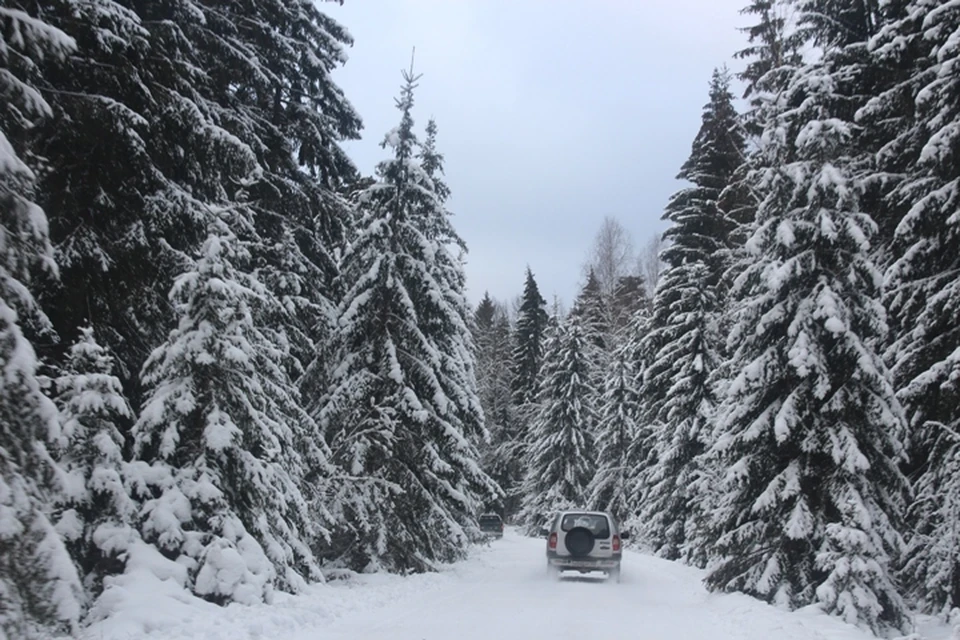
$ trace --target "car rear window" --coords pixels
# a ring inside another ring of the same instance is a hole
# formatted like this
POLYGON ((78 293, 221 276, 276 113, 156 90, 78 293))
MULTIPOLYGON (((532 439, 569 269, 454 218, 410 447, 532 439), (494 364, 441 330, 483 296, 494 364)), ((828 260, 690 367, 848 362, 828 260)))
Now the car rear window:
POLYGON ((479 523, 482 524, 500 524, 501 520, 499 516, 494 515, 488 516, 480 516, 479 523))
POLYGON ((574 528, 581 527, 585 528, 591 531, 596 538, 606 538, 610 536, 610 531, 609 522, 606 516, 597 514, 568 514, 563 517, 561 524, 561 531, 568 532, 574 528))

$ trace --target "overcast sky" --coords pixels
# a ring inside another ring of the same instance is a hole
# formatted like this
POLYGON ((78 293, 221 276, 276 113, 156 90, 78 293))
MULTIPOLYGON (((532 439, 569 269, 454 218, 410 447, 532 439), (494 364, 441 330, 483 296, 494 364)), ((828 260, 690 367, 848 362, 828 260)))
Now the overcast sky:
POLYGON ((638 249, 666 227, 659 217, 670 195, 683 185, 674 179, 697 131, 712 69, 726 64, 735 72, 742 66, 730 56, 745 45, 745 36, 736 28, 750 24, 750 17, 738 14, 746 0, 350 0, 342 6, 324 2, 323 9, 347 28, 355 39, 347 64, 334 76, 364 120, 363 140, 345 145, 362 172, 369 173, 385 153, 378 145, 400 118, 393 102, 402 81, 399 71, 409 65, 411 48, 416 47, 416 71, 422 74, 414 115, 419 132, 431 116, 438 120, 438 147, 444 155, 455 225, 469 247, 466 267, 470 300, 476 303, 486 291, 500 300, 510 300, 522 291, 525 267, 529 264, 548 304, 556 294, 569 304, 582 282, 582 266, 604 216, 614 216, 629 230, 638 249))

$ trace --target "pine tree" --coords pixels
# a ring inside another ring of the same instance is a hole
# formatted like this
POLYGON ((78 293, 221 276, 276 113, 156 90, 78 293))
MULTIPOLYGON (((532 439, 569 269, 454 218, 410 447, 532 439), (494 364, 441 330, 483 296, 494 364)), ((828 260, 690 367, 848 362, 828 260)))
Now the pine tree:
POLYGON ((843 58, 828 50, 824 59, 795 75, 780 115, 767 130, 764 166, 774 167, 754 176, 764 195, 758 211, 757 230, 748 243, 756 261, 737 280, 737 329, 732 336, 734 376, 719 412, 718 437, 712 452, 726 471, 711 527, 716 538, 715 555, 706 583, 713 589, 737 590, 797 608, 818 601, 825 610, 878 632, 906 626, 905 610, 889 571, 900 550, 899 528, 908 485, 896 465, 902 458, 903 413, 893 393, 889 373, 874 348, 886 330, 879 298, 880 275, 870 259, 870 242, 877 225, 860 209, 845 150, 857 147, 856 129, 842 118, 845 97, 857 93, 850 75, 843 74, 843 58))
POLYGON ((590 385, 595 374, 591 369, 587 336, 576 319, 571 319, 569 326, 559 325, 550 340, 544 358, 541 387, 537 398, 538 410, 530 429, 527 459, 529 464, 523 487, 522 508, 518 518, 529 533, 537 532, 554 512, 568 508, 581 508, 588 496, 587 489, 596 469, 594 434, 597 416, 591 402, 597 391, 590 385))
MULTIPOLYGON (((649 339, 660 345, 644 372, 643 388, 663 392, 662 401, 648 404, 644 422, 652 427, 652 444, 655 450, 656 463, 645 468, 640 477, 642 500, 638 517, 644 524, 639 534, 660 556, 702 564, 703 549, 688 545, 688 534, 703 515, 699 510, 703 485, 702 455, 711 442, 714 413, 717 402, 711 375, 719 365, 720 359, 715 297, 709 283, 709 268, 700 261, 667 268, 657 292, 670 292, 669 318, 664 326, 653 329, 649 339)), ((655 303, 667 296, 655 297, 655 303)))
POLYGON ((102 590, 104 576, 122 572, 122 540, 129 539, 133 532, 130 526, 136 507, 125 486, 124 437, 134 414, 125 397, 119 379, 113 375, 113 358, 96 342, 91 329, 84 329, 71 349, 62 373, 56 379, 57 402, 63 427, 58 449, 60 461, 68 480, 67 488, 61 501, 57 526, 81 572, 87 594, 95 599, 102 590))
POLYGON ((242 244, 223 227, 213 230, 194 269, 178 277, 170 295, 182 319, 164 344, 153 351, 142 376, 150 395, 134 428, 136 457, 147 466, 136 483, 147 491, 138 519, 142 538, 189 568, 189 586, 195 594, 215 602, 255 602, 269 597, 274 586, 290 591, 300 591, 308 581, 322 579, 310 545, 322 536, 326 517, 302 492, 307 468, 314 471, 326 464, 317 428, 301 408, 296 390, 282 365, 290 356, 287 347, 261 328, 262 319, 276 302, 258 280, 237 268, 250 259, 242 244))
POLYGON ((35 203, 36 170, 27 163, 35 159, 27 142, 30 128, 52 112, 39 90, 45 83, 40 63, 61 61, 75 49, 75 42, 58 29, 29 13, 30 3, 9 2, 0 8, 0 113, 0 315, 0 368, 4 375, 0 391, 0 636, 14 638, 44 637, 52 630, 75 632, 84 602, 79 577, 66 549, 48 516, 58 489, 60 470, 48 453, 46 445, 59 437, 60 425, 54 404, 40 390, 35 349, 24 333, 25 323, 41 328, 49 324, 34 300, 35 280, 41 273, 56 275, 44 211, 35 203))
POLYGON ((401 113, 401 125, 387 134, 383 146, 392 149, 394 156, 378 165, 378 181, 358 196, 362 228, 344 257, 342 276, 346 293, 340 307, 336 360, 342 363, 334 374, 331 397, 320 414, 335 460, 345 476, 334 506, 341 519, 337 537, 350 543, 334 550, 332 560, 361 570, 424 571, 464 556, 467 543, 480 536, 473 517, 482 504, 497 495, 497 487, 478 466, 479 455, 471 437, 484 435, 478 400, 474 411, 476 380, 471 380, 472 365, 459 350, 469 344, 462 308, 451 302, 458 297, 459 278, 438 278, 437 261, 447 216, 432 179, 417 158, 418 145, 411 113, 417 77, 407 73, 397 106, 401 113))

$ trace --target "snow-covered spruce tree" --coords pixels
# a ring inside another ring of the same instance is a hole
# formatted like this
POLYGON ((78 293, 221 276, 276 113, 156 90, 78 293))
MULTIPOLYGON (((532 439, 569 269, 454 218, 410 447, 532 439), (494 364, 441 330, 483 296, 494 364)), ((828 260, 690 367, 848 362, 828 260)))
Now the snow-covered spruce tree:
POLYGON ((417 156, 436 196, 436 201, 415 211, 416 224, 433 244, 431 275, 437 289, 443 297, 447 312, 438 316, 427 315, 420 318, 420 329, 433 344, 440 359, 441 374, 439 379, 462 431, 478 447, 489 440, 479 395, 476 376, 475 347, 470 326, 472 312, 466 294, 466 276, 464 268, 464 257, 467 247, 454 228, 451 221, 452 213, 444 206, 451 189, 442 181, 443 157, 436 148, 437 124, 432 118, 426 126, 427 137, 417 156))
POLYGON ((534 533, 542 527, 553 512, 567 508, 582 508, 588 497, 587 488, 596 470, 596 458, 594 438, 597 417, 592 403, 597 394, 591 383, 595 375, 589 355, 590 348, 586 334, 575 317, 566 325, 559 323, 546 345, 540 389, 537 399, 538 409, 528 433, 527 472, 523 486, 522 506, 518 519, 529 533, 534 533))
MULTIPOLYGON (((746 67, 737 75, 745 84, 744 97, 751 98, 751 103, 754 109, 763 103, 763 94, 771 89, 769 74, 783 68, 789 68, 800 64, 801 58, 799 52, 800 39, 788 24, 788 17, 795 9, 790 5, 796 0, 751 0, 750 4, 741 10, 742 14, 756 16, 757 23, 740 29, 747 34, 748 46, 734 54, 735 58, 748 60, 746 67)), ((749 133, 760 133, 757 127, 748 127, 749 133)), ((762 122, 755 122, 752 124, 762 126, 762 122)))
POLYGON ((378 180, 358 197, 362 227, 343 259, 342 277, 345 296, 340 306, 336 361, 341 363, 334 374, 329 400, 320 414, 335 462, 344 476, 332 506, 339 516, 336 544, 329 560, 360 570, 423 571, 462 557, 469 542, 480 536, 474 520, 476 511, 499 490, 478 465, 479 455, 462 408, 474 401, 476 381, 470 380, 468 362, 455 363, 460 353, 447 351, 452 345, 467 344, 469 336, 453 335, 466 330, 461 310, 451 303, 450 281, 438 278, 435 261, 441 241, 433 229, 438 219, 446 216, 432 180, 416 157, 418 145, 411 116, 416 78, 408 72, 397 106, 401 113, 401 125, 387 134, 383 144, 395 155, 377 166, 378 180))
POLYGON ((614 342, 620 348, 629 338, 634 316, 640 313, 649 314, 651 301, 647 293, 647 287, 642 273, 634 275, 627 275, 620 277, 616 285, 610 304, 614 342))
POLYGON ((612 348, 611 325, 609 303, 593 270, 588 271, 587 279, 574 301, 569 315, 577 319, 592 349, 598 370, 603 368, 608 352, 612 348))
MULTIPOLYGON (((907 86, 915 111, 910 118, 899 117, 898 122, 906 122, 905 130, 890 145, 890 152, 904 154, 898 184, 889 196, 894 207, 906 209, 892 244, 894 261, 887 272, 887 301, 897 333, 887 354, 911 427, 911 466, 919 475, 908 519, 912 526, 908 541, 904 574, 906 588, 925 611, 946 613, 960 605, 960 538, 956 526, 960 505, 960 436, 960 391, 956 382, 960 373, 960 332, 955 321, 960 310, 960 220, 960 155, 956 142, 960 124, 960 47, 956 44, 960 22, 960 7, 953 3, 914 0, 906 4, 902 18, 875 39, 879 55, 908 65, 913 55, 913 74, 907 86)), ((876 105, 883 112, 897 114, 896 104, 876 105)))
MULTIPOLYGON (((898 249, 893 248, 897 227, 914 202, 898 189, 915 165, 924 141, 915 125, 916 97, 929 79, 928 75, 936 63, 930 56, 930 47, 923 38, 921 24, 924 18, 938 3, 929 3, 918 11, 908 11, 908 0, 885 2, 878 32, 865 43, 862 69, 873 82, 866 92, 870 94, 856 112, 856 121, 862 128, 860 151, 868 155, 860 181, 872 215, 879 228, 879 235, 874 244, 874 259, 881 267, 888 268, 897 257, 898 249)), ((901 334, 898 314, 890 314, 891 337, 901 334)))
MULTIPOLYGON (((158 50, 150 51, 149 34, 134 9, 112 0, 85 1, 57 0, 44 3, 44 16, 70 32, 77 42, 77 51, 64 62, 47 71, 58 90, 49 94, 53 117, 35 131, 37 150, 45 159, 46 169, 40 176, 39 193, 50 220, 50 232, 61 277, 43 287, 39 299, 61 338, 60 364, 68 357, 64 351, 79 337, 81 329, 92 325, 99 339, 116 359, 116 373, 130 390, 147 352, 162 340, 171 323, 165 297, 175 271, 170 270, 173 251, 168 248, 184 245, 177 239, 191 236, 189 216, 171 215, 173 197, 158 196, 164 189, 156 157, 165 146, 161 135, 148 145, 164 93, 154 84, 154 80, 146 62, 164 58, 158 50)), ((187 135, 179 139, 185 147, 187 135)))
MULTIPOLYGON (((212 85, 222 127, 251 147, 262 173, 244 191, 256 210, 250 250, 258 265, 258 276, 281 301, 286 312, 272 321, 290 342, 296 370, 289 372, 296 377, 315 359, 323 359, 333 328, 337 295, 332 288, 338 271, 337 258, 345 243, 347 206, 335 190, 356 177, 355 167, 339 144, 358 137, 361 120, 330 74, 346 60, 345 48, 353 39, 342 26, 321 11, 319 3, 296 0, 264 0, 250 4, 219 0, 202 3, 208 26, 218 39, 213 41, 212 85)), ((320 395, 324 390, 322 377, 315 385, 305 384, 305 394, 320 395)))
POLYGON ((702 455, 711 442, 716 399, 711 376, 720 362, 719 343, 713 291, 708 283, 709 267, 697 261, 667 268, 658 287, 658 293, 670 290, 670 294, 655 297, 655 305, 659 299, 671 297, 667 324, 652 329, 649 339, 660 345, 644 372, 643 389, 662 391, 662 401, 649 403, 643 410, 643 421, 651 430, 652 457, 639 476, 638 493, 643 496, 639 506, 640 536, 657 554, 670 559, 680 558, 695 564, 703 564, 705 550, 688 542, 688 535, 705 515, 700 510, 705 492, 702 455))
POLYGON ((130 481, 138 490, 142 504, 137 522, 143 539, 188 569, 188 587, 197 595, 217 603, 235 602, 250 603, 269 598, 274 587, 294 592, 321 576, 310 546, 323 532, 325 514, 309 507, 301 489, 307 471, 322 467, 324 454, 311 418, 301 409, 298 395, 283 366, 290 353, 259 325, 276 302, 261 283, 238 267, 250 259, 242 244, 226 229, 214 228, 194 269, 178 277, 170 294, 181 321, 165 343, 153 351, 144 368, 143 381, 149 395, 134 429, 136 464, 131 469, 130 481))
POLYGON ((589 497, 586 503, 594 508, 611 512, 620 522, 633 512, 635 502, 632 495, 629 480, 630 471, 636 464, 636 460, 630 459, 629 454, 637 450, 633 446, 638 434, 637 419, 639 412, 639 401, 634 384, 634 376, 627 349, 619 349, 611 360, 610 369, 604 380, 603 392, 597 405, 596 446, 597 463, 595 475, 591 480, 586 493, 589 497))
MULTIPOLYGON (((551 320, 546 311, 546 302, 540 293, 538 285, 528 265, 523 291, 515 325, 513 354, 510 361, 512 377, 511 383, 512 397, 518 422, 517 431, 518 437, 510 457, 519 465, 518 474, 522 477, 526 475, 527 467, 525 463, 533 420, 538 409, 537 400, 542 378, 541 369, 544 357, 548 331, 551 320)), ((522 498, 522 488, 518 494, 515 490, 513 497, 522 498)))
POLYGON ((86 328, 70 349, 68 358, 55 384, 62 431, 56 450, 67 479, 65 492, 59 501, 57 530, 64 539, 79 570, 88 596, 94 600, 102 590, 104 575, 122 572, 123 562, 120 557, 133 532, 130 526, 137 505, 130 497, 124 483, 124 433, 133 421, 134 414, 124 395, 120 381, 113 373, 113 358, 96 342, 92 329, 86 328))
POLYGON ((44 272, 55 275, 56 270, 47 233, 47 218, 35 201, 36 172, 26 162, 31 156, 27 141, 29 129, 39 120, 52 114, 39 89, 44 83, 38 62, 61 60, 75 49, 75 42, 61 31, 26 11, 32 5, 15 1, 0 7, 0 110, 0 370, 3 374, 0 390, 0 636, 7 638, 31 638, 45 636, 51 631, 75 632, 84 602, 79 576, 60 537, 49 519, 52 503, 59 491, 60 471, 45 446, 59 438, 60 425, 54 404, 42 394, 37 377, 37 357, 22 328, 26 320, 42 326, 47 321, 34 300, 34 278, 44 272))
POLYGON ((713 415, 717 401, 711 378, 722 360, 722 341, 718 329, 719 308, 716 292, 724 267, 721 258, 731 226, 719 201, 742 161, 744 144, 729 88, 729 74, 715 70, 710 83, 710 99, 704 108, 701 127, 678 177, 693 184, 672 196, 663 217, 672 224, 664 233, 666 245, 660 257, 667 266, 660 279, 653 304, 652 327, 647 339, 651 356, 644 372, 643 387, 648 401, 643 411, 645 424, 652 426, 657 462, 643 469, 639 477, 641 537, 662 557, 704 564, 704 549, 687 545, 687 534, 704 515, 698 512, 703 487, 700 457, 710 443, 713 415))
POLYGON ((513 354, 513 381, 512 385, 514 402, 517 407, 521 409, 535 401, 539 389, 540 369, 543 361, 545 336, 549 320, 546 310, 546 302, 541 294, 531 269, 528 267, 520 306, 516 322, 515 337, 515 346, 513 354))
POLYGON ((758 211, 757 230, 748 245, 756 261, 736 280, 736 330, 730 338, 734 376, 719 412, 716 441, 712 452, 725 472, 710 528, 716 539, 707 584, 711 589, 736 590, 795 608, 817 602, 824 610, 877 632, 906 626, 907 616, 890 571, 901 547, 900 526, 908 486, 897 466, 903 455, 904 416, 891 386, 889 373, 874 348, 886 330, 879 294, 880 276, 870 259, 870 241, 877 227, 861 209, 844 153, 856 145, 857 128, 836 115, 844 97, 854 92, 851 75, 835 74, 837 63, 829 51, 821 62, 806 66, 794 76, 779 117, 769 123, 763 138, 766 170, 754 176, 763 196, 758 211))
MULTIPOLYGON (((741 163, 730 177, 729 185, 720 195, 718 201, 731 226, 728 238, 728 247, 719 254, 725 269, 718 293, 718 302, 726 301, 731 284, 737 274, 749 265, 752 259, 743 246, 755 230, 754 224, 759 196, 751 179, 754 171, 759 171, 766 160, 763 155, 756 152, 766 123, 776 115, 777 101, 771 97, 781 94, 789 81, 793 69, 801 63, 800 40, 788 24, 788 17, 793 11, 790 0, 753 0, 740 13, 756 16, 757 23, 740 29, 747 34, 748 46, 734 54, 735 58, 747 60, 746 67, 736 75, 745 87, 743 97, 749 99, 749 108, 739 117, 740 129, 745 139, 745 148, 741 163)), ((722 334, 729 334, 727 323, 721 317, 722 334)), ((729 377, 718 372, 719 380, 729 377)))
POLYGON ((490 439, 482 448, 484 470, 493 478, 504 491, 504 499, 500 508, 504 516, 509 518, 519 507, 519 491, 525 470, 522 454, 524 450, 523 436, 512 400, 511 387, 512 330, 505 306, 485 294, 474 315, 473 327, 477 352, 477 380, 480 398, 490 439))

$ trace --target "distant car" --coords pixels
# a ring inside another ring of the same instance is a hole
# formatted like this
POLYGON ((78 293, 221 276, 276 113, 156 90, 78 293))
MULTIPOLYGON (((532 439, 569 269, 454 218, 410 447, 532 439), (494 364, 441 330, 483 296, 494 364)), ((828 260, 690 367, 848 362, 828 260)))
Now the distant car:
POLYGON ((584 511, 564 511, 555 515, 548 526, 540 531, 547 539, 546 553, 548 574, 552 577, 559 578, 561 571, 576 571, 582 573, 597 571, 605 572, 609 578, 619 583, 622 552, 622 541, 629 537, 627 532, 620 532, 618 525, 612 515, 606 512, 584 511))
POLYGON ((488 513, 480 516, 478 522, 481 531, 489 537, 503 538, 503 522, 500 516, 494 513, 488 513))

